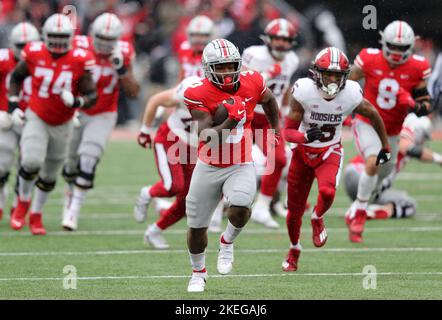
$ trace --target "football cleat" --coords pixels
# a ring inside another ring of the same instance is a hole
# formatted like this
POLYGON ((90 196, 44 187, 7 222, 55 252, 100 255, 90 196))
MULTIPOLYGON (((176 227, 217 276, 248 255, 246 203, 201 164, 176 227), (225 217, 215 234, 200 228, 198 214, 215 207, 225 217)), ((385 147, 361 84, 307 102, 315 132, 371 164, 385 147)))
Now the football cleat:
POLYGON ((46 235, 46 231, 42 223, 42 213, 31 213, 29 219, 29 224, 31 232, 34 235, 46 235))
POLYGON ((25 224, 25 218, 31 203, 30 201, 21 201, 19 198, 18 201, 17 206, 14 210, 11 216, 10 222, 10 226, 15 230, 19 230, 22 229, 25 224))
POLYGON ((286 218, 288 209, 283 205, 281 201, 277 201, 279 202, 274 203, 272 208, 273 210, 279 217, 286 218))
POLYGON ((139 223, 143 223, 146 219, 147 215, 148 207, 152 199, 152 198, 149 193, 150 187, 150 186, 146 187, 143 187, 140 192, 139 196, 136 201, 134 208, 134 216, 135 220, 139 223))
POLYGON ((324 223, 323 218, 319 218, 321 219, 311 219, 312 231, 312 235, 313 243, 316 247, 320 247, 324 246, 327 240, 327 231, 326 231, 324 223))
POLYGON ((300 249, 292 248, 291 248, 288 253, 285 260, 282 263, 282 268, 284 272, 291 272, 296 271, 298 266, 297 265, 298 261, 301 251, 300 249))
POLYGON ((161 250, 168 249, 169 245, 164 237, 163 238, 162 232, 152 232, 150 226, 149 226, 144 235, 144 244, 149 245, 155 249, 159 249, 161 250))
POLYGON ((74 231, 78 229, 78 215, 73 212, 72 213, 69 209, 64 218, 62 222, 62 228, 67 231, 74 231))
POLYGON ((195 270, 192 274, 191 278, 188 285, 187 291, 191 293, 194 292, 203 292, 205 288, 207 276, 208 276, 207 272, 195 272, 195 270))
POLYGON ((367 215, 366 210, 361 209, 357 209, 355 214, 353 218, 350 216, 348 225, 349 229, 352 233, 362 233, 364 230, 365 223, 367 218, 367 215))
POLYGON ((362 243, 363 241, 362 236, 362 232, 353 232, 350 228, 351 224, 354 219, 352 219, 351 220, 350 215, 346 215, 345 219, 347 227, 348 227, 349 231, 349 240, 354 243, 362 243))
POLYGON ((259 224, 261 224, 268 228, 274 229, 278 229, 280 227, 279 226, 278 222, 273 219, 270 212, 269 208, 259 203, 256 203, 252 210, 251 219, 251 220, 259 224))
POLYGON ((224 243, 223 244, 220 239, 218 256, 217 263, 217 269, 220 274, 226 274, 230 273, 233 267, 234 257, 234 250, 233 243, 228 244, 224 243))

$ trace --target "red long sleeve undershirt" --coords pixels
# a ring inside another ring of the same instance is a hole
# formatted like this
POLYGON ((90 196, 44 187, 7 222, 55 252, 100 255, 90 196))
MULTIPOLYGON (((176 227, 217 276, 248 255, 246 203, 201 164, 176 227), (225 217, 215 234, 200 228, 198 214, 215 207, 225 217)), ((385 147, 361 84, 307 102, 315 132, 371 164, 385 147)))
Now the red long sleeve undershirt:
POLYGON ((285 123, 284 133, 285 139, 286 141, 294 143, 305 143, 306 141, 304 133, 298 131, 299 125, 300 125, 300 121, 296 121, 291 119, 287 117, 285 123))

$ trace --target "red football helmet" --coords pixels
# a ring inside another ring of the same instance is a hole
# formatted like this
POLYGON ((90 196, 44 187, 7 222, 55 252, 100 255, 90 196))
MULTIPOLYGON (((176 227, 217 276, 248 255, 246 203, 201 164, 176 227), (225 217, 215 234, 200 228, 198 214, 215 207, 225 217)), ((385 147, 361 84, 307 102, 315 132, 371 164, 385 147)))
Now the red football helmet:
POLYGON ((315 58, 311 70, 313 74, 313 79, 315 80, 318 87, 323 92, 327 98, 334 98, 345 86, 346 81, 350 72, 350 64, 347 57, 340 49, 333 47, 328 47, 319 52, 315 58))
POLYGON ((283 59, 285 55, 295 44, 296 30, 292 23, 285 19, 279 18, 280 19, 275 19, 268 23, 264 31, 265 34, 260 37, 268 47, 271 53, 276 59, 281 60, 283 59), (273 43, 272 40, 282 39, 286 41, 283 42, 273 43))

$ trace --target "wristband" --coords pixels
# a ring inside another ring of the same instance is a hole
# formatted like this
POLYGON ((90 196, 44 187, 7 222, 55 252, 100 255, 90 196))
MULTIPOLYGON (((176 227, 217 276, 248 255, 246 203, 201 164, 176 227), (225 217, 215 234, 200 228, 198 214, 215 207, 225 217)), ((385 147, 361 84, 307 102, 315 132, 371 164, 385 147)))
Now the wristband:
POLYGON ((433 152, 432 157, 434 163, 442 164, 442 155, 439 154, 435 152, 433 152))
POLYGON ((140 128, 140 132, 142 132, 142 133, 150 135, 152 132, 152 128, 147 126, 143 124, 144 125, 140 128))

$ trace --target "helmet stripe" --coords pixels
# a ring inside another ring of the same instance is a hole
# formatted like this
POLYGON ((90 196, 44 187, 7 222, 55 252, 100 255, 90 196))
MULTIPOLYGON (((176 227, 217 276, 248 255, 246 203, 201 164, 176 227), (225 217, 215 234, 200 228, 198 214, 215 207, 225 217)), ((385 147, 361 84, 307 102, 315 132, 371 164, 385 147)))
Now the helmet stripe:
POLYGON ((62 15, 58 14, 57 25, 58 31, 61 31, 61 16, 62 15))
POLYGON ((397 37, 398 35, 398 39, 399 43, 401 41, 402 33, 402 21, 399 21, 398 28, 398 33, 397 37))
POLYGON ((107 16, 107 20, 105 30, 106 33, 110 32, 109 31, 112 19, 111 19, 112 17, 109 13, 107 16))
POLYGON ((224 40, 222 38, 219 42, 221 53, 224 58, 228 57, 227 45, 226 44, 224 40))
POLYGON ((25 23, 22 23, 23 35, 23 41, 27 42, 27 38, 26 25, 25 23))

